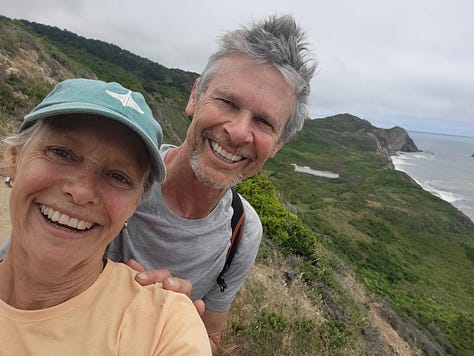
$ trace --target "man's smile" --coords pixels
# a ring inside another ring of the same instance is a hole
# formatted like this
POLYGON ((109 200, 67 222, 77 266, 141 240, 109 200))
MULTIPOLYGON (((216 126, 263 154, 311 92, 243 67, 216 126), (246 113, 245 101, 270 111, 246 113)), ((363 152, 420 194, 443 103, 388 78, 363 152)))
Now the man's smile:
POLYGON ((243 159, 243 157, 238 155, 233 154, 225 150, 224 148, 214 141, 210 141, 210 145, 214 153, 225 160, 230 163, 235 163, 243 159))

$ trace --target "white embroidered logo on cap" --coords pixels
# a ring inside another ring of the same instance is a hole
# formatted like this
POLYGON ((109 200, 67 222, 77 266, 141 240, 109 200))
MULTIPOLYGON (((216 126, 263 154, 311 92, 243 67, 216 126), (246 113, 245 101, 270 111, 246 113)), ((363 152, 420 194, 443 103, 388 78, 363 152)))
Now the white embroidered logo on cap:
POLYGON ((121 94, 113 92, 109 90, 106 90, 107 95, 108 94, 112 97, 120 101, 124 107, 129 107, 135 110, 140 114, 144 114, 144 112, 140 107, 134 100, 132 96, 132 92, 130 89, 127 94, 121 94))

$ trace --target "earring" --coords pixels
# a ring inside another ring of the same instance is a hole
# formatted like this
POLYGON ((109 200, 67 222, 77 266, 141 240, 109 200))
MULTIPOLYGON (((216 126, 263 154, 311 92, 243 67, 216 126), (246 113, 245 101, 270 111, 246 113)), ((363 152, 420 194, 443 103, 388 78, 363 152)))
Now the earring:
POLYGON ((125 222, 124 225, 124 229, 127 229, 128 225, 128 222, 125 222))
POLYGON ((5 178, 5 185, 10 188, 13 186, 13 180, 12 178, 8 176, 8 177, 5 178))

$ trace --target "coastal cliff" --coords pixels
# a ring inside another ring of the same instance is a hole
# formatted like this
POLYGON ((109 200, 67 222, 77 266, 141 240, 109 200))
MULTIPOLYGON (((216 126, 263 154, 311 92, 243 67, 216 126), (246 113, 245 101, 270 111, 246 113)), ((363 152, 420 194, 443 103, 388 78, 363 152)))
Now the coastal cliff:
POLYGON ((374 151, 386 157, 396 154, 397 151, 408 152, 419 152, 418 148, 405 129, 398 126, 388 129, 379 128, 374 126, 368 121, 347 113, 324 118, 312 120, 319 128, 327 130, 330 135, 339 142, 349 147, 370 151, 374 151))

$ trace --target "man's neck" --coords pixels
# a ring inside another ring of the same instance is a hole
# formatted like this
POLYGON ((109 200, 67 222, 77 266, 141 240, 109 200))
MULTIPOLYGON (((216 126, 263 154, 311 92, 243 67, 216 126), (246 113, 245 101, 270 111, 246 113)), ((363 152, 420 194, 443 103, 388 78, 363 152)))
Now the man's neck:
POLYGON ((167 178, 161 187, 165 201, 170 209, 179 216, 189 219, 199 219, 208 216, 228 190, 219 190, 211 188, 205 185, 198 180, 193 171, 189 161, 188 153, 185 146, 182 145, 169 151, 165 158, 165 163, 167 174, 167 178))

